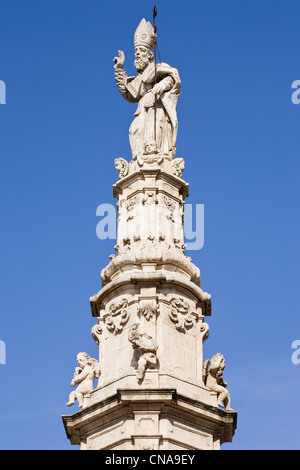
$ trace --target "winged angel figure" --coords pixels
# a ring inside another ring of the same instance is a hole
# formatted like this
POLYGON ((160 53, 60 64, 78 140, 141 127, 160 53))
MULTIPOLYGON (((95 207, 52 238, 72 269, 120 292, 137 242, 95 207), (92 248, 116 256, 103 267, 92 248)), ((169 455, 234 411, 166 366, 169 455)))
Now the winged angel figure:
POLYGON ((217 353, 209 360, 204 361, 202 373, 204 385, 205 385, 212 391, 217 392, 218 404, 220 406, 224 406, 225 410, 228 411, 233 410, 230 407, 230 395, 227 389, 226 391, 227 384, 223 378, 223 371, 225 367, 225 359, 223 355, 219 353, 217 353))
POLYGON ((69 401, 66 406, 70 406, 74 404, 77 398, 79 408, 83 406, 83 398, 89 396, 93 389, 94 378, 99 378, 101 373, 100 368, 100 364, 96 359, 92 358, 85 352, 80 352, 77 356, 77 361, 78 365, 75 369, 74 375, 70 385, 73 387, 77 386, 76 390, 71 392, 69 396, 69 401))

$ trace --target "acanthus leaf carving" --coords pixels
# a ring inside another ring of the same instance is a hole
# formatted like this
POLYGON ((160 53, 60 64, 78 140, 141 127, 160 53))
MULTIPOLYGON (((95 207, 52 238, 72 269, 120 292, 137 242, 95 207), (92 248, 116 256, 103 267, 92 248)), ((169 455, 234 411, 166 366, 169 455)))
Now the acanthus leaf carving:
POLYGON ((158 311, 158 307, 156 299, 141 299, 139 300, 138 309, 138 314, 139 316, 143 315, 148 321, 153 317, 155 317, 158 311))

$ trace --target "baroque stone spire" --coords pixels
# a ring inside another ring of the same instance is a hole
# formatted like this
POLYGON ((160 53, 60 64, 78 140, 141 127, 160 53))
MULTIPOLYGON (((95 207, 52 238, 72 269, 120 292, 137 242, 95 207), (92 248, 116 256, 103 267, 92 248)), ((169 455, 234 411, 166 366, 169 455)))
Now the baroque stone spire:
POLYGON ((129 137, 132 154, 130 159, 118 158, 114 161, 119 178, 112 188, 119 212, 116 252, 101 273, 101 290, 90 298, 91 312, 97 321, 92 330, 92 336, 99 347, 99 360, 80 353, 71 385, 78 388, 70 394, 69 407, 77 399, 82 410, 63 417, 66 432, 72 444, 80 444, 82 449, 154 449, 217 449, 224 442, 231 441, 236 425, 236 412, 231 409, 227 385, 223 378, 225 363, 224 357, 218 353, 210 360, 203 361, 203 344, 210 334, 206 317, 211 316, 211 296, 201 289, 200 271, 185 253, 183 222, 184 206, 190 186, 182 178, 185 164, 183 158, 176 157, 176 141, 178 124, 176 107, 181 85, 178 71, 166 63, 154 63, 152 50, 155 43, 155 35, 152 25, 143 18, 134 35, 136 76, 128 77, 124 69, 125 55, 120 50, 114 62, 116 84, 122 96, 130 103, 136 103, 135 117, 129 129, 129 137), (93 383, 96 378, 98 382, 94 389, 93 383))

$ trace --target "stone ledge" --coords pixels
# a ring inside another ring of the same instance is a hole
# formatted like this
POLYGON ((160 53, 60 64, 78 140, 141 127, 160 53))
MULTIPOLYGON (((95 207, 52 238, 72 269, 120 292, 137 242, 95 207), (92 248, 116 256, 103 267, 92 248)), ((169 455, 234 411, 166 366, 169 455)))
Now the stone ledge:
POLYGON ((141 272, 142 273, 128 273, 120 275, 117 279, 111 281, 107 284, 96 294, 90 297, 90 303, 93 317, 99 317, 99 308, 104 308, 103 299, 112 291, 127 284, 147 283, 172 284, 179 286, 195 295, 203 305, 203 315, 207 316, 211 316, 211 296, 205 292, 199 287, 192 282, 186 279, 182 276, 175 273, 163 272, 149 272, 145 273, 141 272))
POLYGON ((188 197, 189 191, 189 184, 185 182, 182 178, 171 174, 162 168, 156 167, 154 165, 148 166, 147 164, 148 168, 142 168, 136 171, 134 171, 118 181, 113 186, 113 196, 117 199, 124 188, 130 186, 134 182, 143 179, 145 180, 145 176, 147 177, 152 176, 155 178, 155 182, 160 179, 164 181, 168 181, 177 188, 182 195, 184 199, 188 197))
MULTIPOLYGON (((112 421, 119 421, 121 426, 123 422, 132 420, 135 411, 153 412, 154 410, 159 411, 162 418, 172 421, 175 417, 194 433, 202 430, 212 437, 219 436, 220 443, 231 442, 237 423, 237 411, 226 411, 221 409, 178 394, 175 389, 137 390, 118 389, 116 394, 102 401, 85 408, 71 415, 63 415, 62 418, 67 436, 73 444, 82 445, 97 432, 102 432, 111 425, 112 421)), ((118 440, 130 440, 135 433, 129 429, 120 431, 122 435, 113 443, 103 443, 102 450, 109 445, 112 449, 118 440)), ((160 432, 162 440, 169 439, 160 432)), ((189 445, 186 441, 182 445, 189 445)))

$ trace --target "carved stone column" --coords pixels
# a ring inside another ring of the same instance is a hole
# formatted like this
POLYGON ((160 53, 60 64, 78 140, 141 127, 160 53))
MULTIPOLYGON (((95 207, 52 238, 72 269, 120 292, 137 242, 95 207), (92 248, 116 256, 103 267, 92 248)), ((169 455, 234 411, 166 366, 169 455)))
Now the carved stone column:
POLYGON ((209 333, 209 326, 205 319, 211 315, 211 296, 201 289, 200 271, 185 254, 182 223, 185 199, 188 194, 188 185, 176 174, 171 162, 164 162, 159 166, 155 164, 139 166, 130 163, 126 174, 113 186, 114 194, 118 201, 119 219, 116 253, 101 274, 102 289, 90 298, 92 314, 97 321, 92 329, 92 335, 99 347, 99 360, 101 372, 97 388, 86 398, 83 409, 70 416, 63 417, 67 433, 72 443, 76 443, 87 449, 215 449, 221 443, 232 439, 236 423, 236 412, 223 410, 217 405, 216 393, 207 388, 203 381, 203 344, 209 333), (131 341, 132 331, 136 324, 136 341, 131 341), (151 349, 153 339, 159 347, 151 349))
MULTIPOLYGON (((115 159, 115 165, 120 180, 112 187, 119 214, 116 253, 110 256, 111 260, 101 273, 102 288, 89 299, 95 323, 92 329, 92 337, 99 346, 99 361, 101 373, 96 388, 85 396, 82 410, 63 416, 64 425, 71 443, 80 445, 82 449, 137 449, 141 450, 184 449, 216 449, 224 442, 231 441, 236 427, 236 412, 229 407, 230 399, 222 374, 225 364, 222 355, 203 363, 203 345, 209 334, 209 327, 206 320, 211 314, 211 296, 202 290, 199 270, 185 254, 183 223, 184 206, 190 186, 182 179, 184 164, 183 158, 153 158, 147 153, 127 162, 124 158, 115 159)), ((120 91, 126 96, 122 75, 118 72, 118 84, 120 91)))

